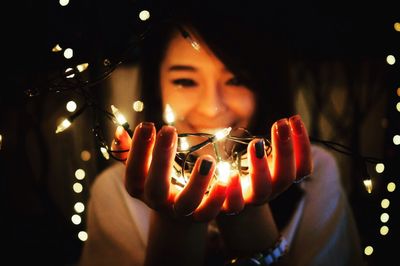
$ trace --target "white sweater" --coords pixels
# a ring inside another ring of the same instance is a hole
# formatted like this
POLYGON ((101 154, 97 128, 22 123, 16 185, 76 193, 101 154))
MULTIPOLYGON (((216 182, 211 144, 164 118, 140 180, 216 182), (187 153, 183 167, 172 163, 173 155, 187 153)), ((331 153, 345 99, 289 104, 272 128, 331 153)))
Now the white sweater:
MULTIPOLYGON (((291 220, 282 233, 288 239, 289 249, 290 265, 297 266, 310 266, 314 265, 329 266, 349 265, 353 266, 364 265, 357 228, 344 190, 342 186, 337 165, 333 156, 321 147, 313 145, 312 150, 314 169, 312 177, 302 183, 305 194, 291 220)), ((136 266, 143 265, 149 229, 149 222, 150 210, 145 204, 129 195, 125 190, 123 182, 124 168, 123 163, 117 163, 103 171, 96 179, 91 188, 91 194, 88 207, 87 225, 88 239, 84 245, 80 262, 80 266, 125 265, 136 266)))

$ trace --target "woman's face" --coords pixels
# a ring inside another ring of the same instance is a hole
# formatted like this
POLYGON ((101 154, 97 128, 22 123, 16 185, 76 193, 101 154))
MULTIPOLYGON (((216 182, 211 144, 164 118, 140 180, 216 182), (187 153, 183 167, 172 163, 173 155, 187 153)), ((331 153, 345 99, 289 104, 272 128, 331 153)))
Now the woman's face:
POLYGON ((194 49, 189 41, 183 38, 180 34, 176 34, 171 40, 167 48, 165 57, 161 65, 160 76, 162 99, 164 110, 167 104, 171 107, 175 115, 175 120, 174 125, 177 129, 179 133, 209 133, 213 134, 217 130, 228 127, 236 128, 239 127, 247 127, 255 109, 255 101, 253 92, 246 87, 238 83, 235 77, 209 49, 206 44, 197 38, 196 41, 201 45, 199 50, 194 49))

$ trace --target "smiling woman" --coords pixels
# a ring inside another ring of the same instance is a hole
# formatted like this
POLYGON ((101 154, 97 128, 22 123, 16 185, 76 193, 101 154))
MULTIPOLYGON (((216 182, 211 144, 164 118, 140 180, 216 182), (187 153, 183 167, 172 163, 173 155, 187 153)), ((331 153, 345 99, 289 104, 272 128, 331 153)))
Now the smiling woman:
POLYGON ((161 90, 163 102, 163 106, 169 105, 177 116, 174 124, 177 128, 179 132, 185 132, 189 133, 200 132, 214 134, 218 129, 229 127, 248 127, 250 119, 253 116, 255 101, 253 92, 243 85, 239 83, 238 78, 234 76, 196 35, 190 33, 201 45, 199 50, 194 49, 189 42, 178 33, 172 38, 166 51, 166 55, 160 69, 161 90))
POLYGON ((361 250, 357 231, 334 157, 322 148, 311 144, 302 118, 294 112, 294 97, 289 84, 287 41, 280 11, 271 8, 262 12, 245 13, 252 8, 241 1, 229 1, 229 8, 219 2, 220 6, 207 6, 207 1, 186 8, 182 5, 176 7, 170 19, 154 26, 141 44, 139 77, 145 104, 145 121, 136 126, 132 137, 119 127, 115 134, 114 148, 128 150, 123 164, 115 164, 100 174, 92 186, 88 212, 88 238, 82 254, 81 265, 268 265, 275 263, 296 265, 362 265, 361 250), (187 184, 178 189, 171 180, 178 146, 178 134, 208 133, 212 141, 218 139, 220 130, 225 129, 222 139, 239 128, 245 128, 255 134, 270 135, 272 152, 267 152, 265 139, 256 138, 245 144, 248 170, 244 176, 234 171, 226 171, 225 179, 212 182, 214 175, 221 176, 220 164, 224 160, 210 151, 219 149, 214 145, 206 145, 211 149, 200 149, 193 154, 193 164, 187 184), (162 113, 168 107, 174 112, 175 120, 167 126, 162 113), (304 176, 308 176, 307 181, 299 182, 304 176))

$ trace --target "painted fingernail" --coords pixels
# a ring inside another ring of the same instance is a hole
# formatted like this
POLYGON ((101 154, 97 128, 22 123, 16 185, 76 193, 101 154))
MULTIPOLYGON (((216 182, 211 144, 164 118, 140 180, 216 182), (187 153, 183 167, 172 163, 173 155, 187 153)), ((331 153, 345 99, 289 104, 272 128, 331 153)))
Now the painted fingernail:
POLYGON ((261 159, 262 158, 264 157, 265 151, 264 146, 264 142, 261 138, 261 140, 258 140, 255 144, 255 149, 256 157, 261 159))
POLYGON ((153 130, 154 124, 150 122, 141 122, 139 126, 141 135, 140 135, 142 139, 146 141, 150 141, 152 139, 153 135, 153 130))
POLYGON ((176 137, 176 131, 175 127, 171 126, 163 126, 159 133, 158 140, 159 141, 159 145, 165 149, 169 149, 173 147, 174 145, 174 140, 176 137))
POLYGON ((303 128, 304 126, 302 121, 300 115, 295 115, 291 117, 290 116, 290 120, 294 134, 298 136, 302 135, 303 133, 303 128))
POLYGON ((210 170, 212 165, 212 161, 211 161, 204 159, 203 159, 200 166, 199 173, 204 176, 208 174, 210 170))
POLYGON ((276 131, 278 135, 280 140, 283 142, 285 142, 289 140, 290 136, 290 129, 288 119, 285 118, 285 119, 278 120, 276 123, 276 131))

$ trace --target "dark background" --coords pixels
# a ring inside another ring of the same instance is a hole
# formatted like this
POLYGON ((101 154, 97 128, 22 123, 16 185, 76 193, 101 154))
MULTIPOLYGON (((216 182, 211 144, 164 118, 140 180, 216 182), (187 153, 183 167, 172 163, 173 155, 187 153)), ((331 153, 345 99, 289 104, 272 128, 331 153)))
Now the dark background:
MULTIPOLYGON (((61 136, 54 136, 55 119, 61 114, 66 100, 73 94, 68 91, 61 93, 47 91, 50 85, 68 67, 86 62, 90 62, 89 78, 97 78, 104 70, 103 59, 108 58, 113 64, 131 43, 146 27, 145 23, 138 23, 131 15, 142 8, 153 10, 152 17, 162 16, 161 3, 154 1, 71 1, 67 7, 61 7, 57 1, 41 3, 25 0, 13 4, 6 11, 13 15, 3 23, 4 60, 3 73, 5 77, 0 100, 1 115, 0 132, 3 138, 0 154, 3 193, 6 210, 3 214, 5 237, 3 243, 13 265, 25 264, 52 265, 76 265, 83 244, 77 237, 77 232, 84 229, 84 222, 79 226, 71 223, 72 205, 76 200, 87 201, 88 190, 76 197, 71 191, 74 170, 80 166, 86 167, 89 178, 85 184, 88 188, 95 175, 109 164, 98 152, 96 141, 88 125, 89 117, 85 116, 78 122, 80 126, 61 136), (51 48, 61 42, 63 47, 74 47, 74 57, 68 61, 60 54, 51 53, 51 48), (79 152, 82 148, 93 151, 90 162, 79 161, 79 152), (27 89, 41 93, 35 97, 27 97, 25 93, 27 89)), ((388 251, 399 242, 399 204, 398 189, 391 194, 386 191, 386 183, 400 179, 400 147, 394 145, 392 139, 395 134, 400 134, 400 114, 395 107, 400 98, 396 91, 400 86, 399 61, 392 67, 384 63, 387 54, 393 54, 400 61, 399 44, 400 32, 394 32, 393 22, 400 22, 400 18, 395 1, 358 1, 292 1, 289 5, 292 51, 295 65, 306 66, 307 75, 320 82, 326 81, 321 75, 325 66, 338 63, 341 72, 350 73, 344 85, 349 90, 352 121, 342 130, 339 123, 334 140, 344 140, 354 150, 384 159, 386 167, 383 174, 379 175, 370 167, 370 174, 376 177, 376 189, 373 194, 366 194, 359 182, 359 167, 350 159, 344 170, 350 178, 345 180, 351 201, 362 236, 363 246, 374 245, 374 254, 366 258, 370 265, 397 265, 397 255, 388 251), (391 216, 387 224, 390 229, 389 234, 383 237, 379 235, 380 221, 380 201, 383 197, 392 200, 388 212, 391 216), (384 104, 374 111, 377 123, 367 127, 363 122, 369 108, 373 110, 374 102, 373 95, 379 95, 384 104), (362 92, 369 105, 359 101, 357 84, 371 84, 363 88, 362 92), (370 65, 368 75, 359 77, 356 70, 370 65)), ((107 95, 106 86, 100 84, 91 89, 99 103, 107 95)), ((313 135, 323 136, 319 122, 310 118, 313 135)), ((311 92, 315 99, 330 102, 319 90, 311 92)), ((316 103, 312 111, 330 112, 316 103)))

